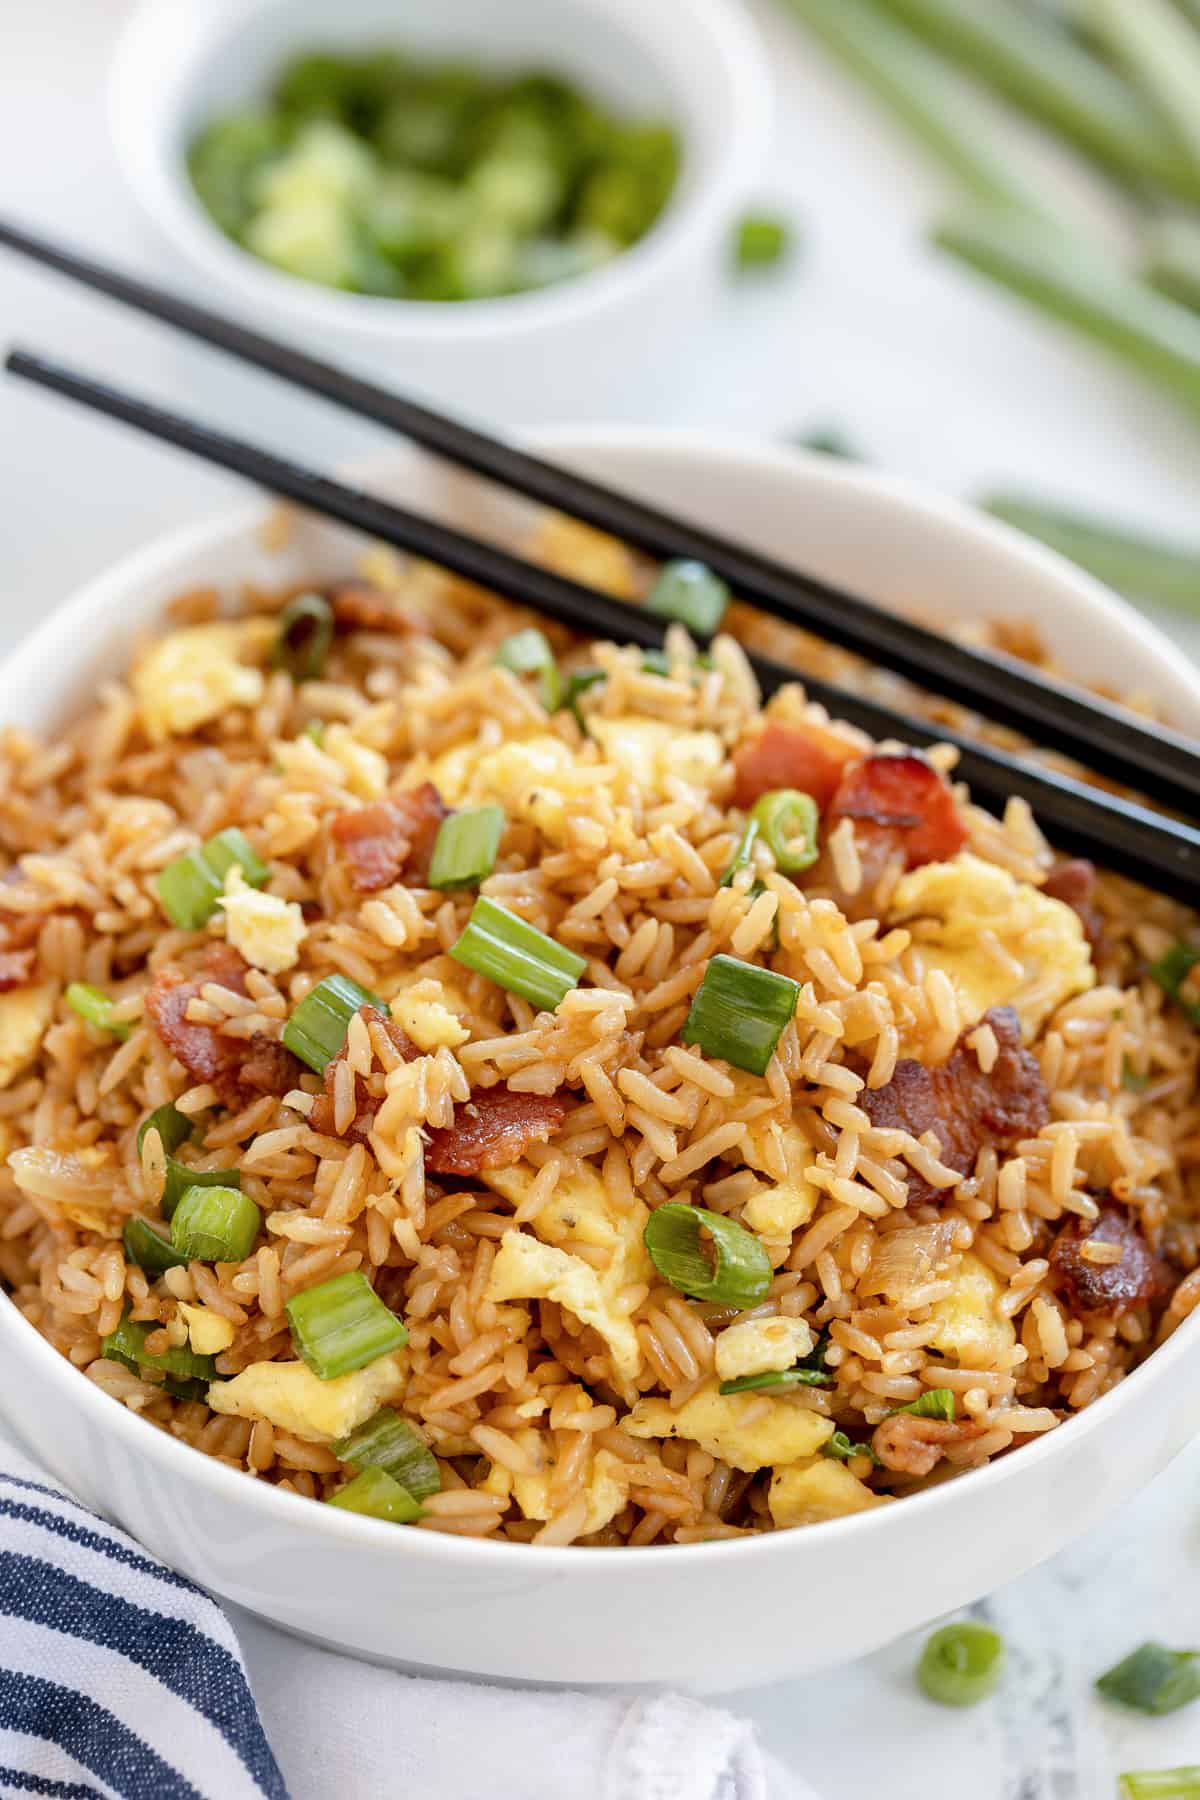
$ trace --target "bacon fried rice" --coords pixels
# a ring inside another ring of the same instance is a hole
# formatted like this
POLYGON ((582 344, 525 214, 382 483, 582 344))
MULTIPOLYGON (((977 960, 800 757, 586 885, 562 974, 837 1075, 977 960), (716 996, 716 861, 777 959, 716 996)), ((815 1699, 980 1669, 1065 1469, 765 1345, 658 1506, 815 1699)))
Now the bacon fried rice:
MULTIPOLYGON (((673 625, 665 657, 574 639, 445 574, 372 551, 355 577, 318 595, 188 593, 87 713, 49 743, 12 730, 0 738, 0 1281, 27 1319, 115 1403, 252 1478, 422 1529, 553 1545, 683 1543, 808 1524, 882 1505, 1019 1448, 1111 1389, 1198 1301, 1197 918, 1175 903, 1055 854, 1020 801, 999 822, 954 784, 953 753, 873 744, 786 689, 763 709, 739 641, 722 635, 706 657, 673 625)), ((618 544, 560 518, 543 520, 532 552, 582 580, 635 599, 654 578, 618 544)), ((815 672, 895 694, 896 680, 734 607, 729 624, 815 672)))

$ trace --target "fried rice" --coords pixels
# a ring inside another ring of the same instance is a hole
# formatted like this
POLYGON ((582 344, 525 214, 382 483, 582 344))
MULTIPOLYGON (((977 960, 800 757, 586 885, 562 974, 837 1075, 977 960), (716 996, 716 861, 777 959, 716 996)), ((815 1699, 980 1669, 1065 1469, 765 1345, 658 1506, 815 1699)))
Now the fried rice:
MULTIPOLYGON (((414 1528, 554 1545, 685 1543, 806 1524, 874 1507, 1018 1449, 1107 1392, 1184 1319, 1200 1297, 1196 1028, 1150 971, 1172 946, 1198 941, 1196 916, 1174 902, 1057 856, 1019 800, 998 821, 953 783, 954 752, 875 745, 786 688, 764 710, 740 642, 758 641, 807 670, 894 696, 896 679, 737 607, 706 658, 673 626, 665 663, 547 628, 561 669, 599 671, 572 707, 548 712, 536 681, 496 663, 497 646, 532 617, 441 572, 375 551, 330 596, 339 631, 319 676, 301 681, 269 664, 283 592, 189 593, 90 709, 50 742, 9 730, 0 747, 0 1279, 25 1318, 115 1403, 252 1478, 326 1501, 355 1475, 330 1446, 384 1405, 398 1411, 436 1456, 440 1490, 425 1497, 414 1528), (584 975, 546 1012, 452 958, 477 895, 428 885, 428 847, 447 812, 486 801, 504 809, 503 838, 482 892, 586 960, 584 975), (141 1123, 171 1101, 194 1129, 176 1156, 195 1171, 235 1170, 262 1223, 246 1259, 143 1269, 123 1247, 131 1216, 160 1228, 167 1147, 141 1123), (299 1362, 286 1308, 295 1295, 357 1269, 408 1329, 407 1346, 338 1382, 287 1385, 299 1362), (762 1076, 685 1042, 693 1002, 717 954, 769 968, 797 984, 795 1009, 762 1076), (770 1277, 752 1307, 688 1297, 646 1251, 647 1219, 679 1201, 737 1224, 765 1251, 770 1277), (269 867, 258 928, 236 869, 208 923, 185 931, 165 916, 157 878, 176 857, 234 826, 269 867), (815 791, 823 809, 819 860, 785 875, 761 838, 729 878, 755 794, 783 787, 815 791), (287 1019, 319 980, 338 973, 387 1004, 355 1013, 323 1077, 282 1046, 287 1019), (106 1353, 123 1320, 144 1326, 148 1354, 188 1347, 216 1358, 199 1394, 106 1353), (77 1014, 64 993, 84 981, 111 999, 103 1029, 77 1014), (880 802, 881 777, 910 791, 911 813, 880 802)), ((531 554, 626 599, 643 594, 650 572, 614 541, 555 516, 540 524, 531 554)), ((904 690, 904 702, 971 731, 980 721, 904 690)), ((1010 626, 991 641, 1031 657, 1037 646, 1010 626)))

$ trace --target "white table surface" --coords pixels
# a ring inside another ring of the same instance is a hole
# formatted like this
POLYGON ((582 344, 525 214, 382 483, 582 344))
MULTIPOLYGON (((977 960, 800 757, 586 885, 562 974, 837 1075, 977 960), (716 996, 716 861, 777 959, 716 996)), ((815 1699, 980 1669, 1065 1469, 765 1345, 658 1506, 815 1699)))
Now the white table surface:
MULTIPOLYGON (((779 434, 834 420, 878 461, 948 491, 969 495, 1006 481, 1195 534, 1200 432, 1172 403, 938 263, 921 246, 921 231, 945 196, 942 183, 764 0, 750 0, 769 41, 779 86, 778 138, 762 196, 804 220, 804 253, 786 274, 734 292, 696 357, 695 379, 674 420, 779 434)), ((1011 1644, 1012 1674, 997 1701, 959 1716, 923 1703, 910 1683, 916 1645, 907 1641, 849 1668, 732 1697, 730 1704, 757 1720, 770 1747, 832 1800, 1110 1800, 1118 1769, 1200 1762, 1200 1705, 1164 1721, 1119 1717, 1090 1698, 1090 1679, 1146 1636, 1182 1646, 1200 1642, 1200 1444, 1116 1520, 984 1604, 1011 1644)), ((0 648, 15 639, 91 572, 163 528, 225 503, 233 484, 12 385, 0 388, 0 648)), ((0 0, 0 205, 164 276, 172 273, 123 194, 105 139, 102 103, 104 65, 127 0, 0 0)), ((0 341, 32 343, 329 463, 368 450, 372 432, 85 299, 10 260, 0 260, 0 341)), ((1060 180, 1059 167, 1010 130, 1014 149, 1060 180)), ((1174 626, 1181 643, 1200 651, 1200 627, 1174 626)))

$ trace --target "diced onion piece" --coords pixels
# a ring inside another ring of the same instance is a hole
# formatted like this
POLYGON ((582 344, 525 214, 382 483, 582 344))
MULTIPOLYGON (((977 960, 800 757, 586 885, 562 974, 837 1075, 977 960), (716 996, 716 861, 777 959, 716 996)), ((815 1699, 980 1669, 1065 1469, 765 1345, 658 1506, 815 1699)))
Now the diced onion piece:
POLYGON ((364 1366, 408 1343, 408 1332, 402 1321, 379 1299, 362 1271, 355 1270, 331 1278, 294 1296, 285 1306, 296 1351, 321 1380, 331 1380, 364 1366))
MULTIPOLYGON (((643 1235, 645 1247, 659 1274, 674 1287, 693 1298, 716 1302, 743 1310, 757 1304, 765 1296, 773 1276, 772 1266, 761 1242, 737 1222, 701 1208, 672 1202, 655 1209, 647 1222, 643 1235), (708 1232, 710 1256, 702 1242, 701 1231, 708 1232)), ((754 1378, 749 1378, 754 1385, 762 1385, 754 1378)))
POLYGON ((757 1075, 764 1075, 781 1035, 794 1014, 799 995, 799 985, 789 977, 721 953, 711 958, 680 1035, 684 1044, 695 1044, 710 1056, 757 1075))

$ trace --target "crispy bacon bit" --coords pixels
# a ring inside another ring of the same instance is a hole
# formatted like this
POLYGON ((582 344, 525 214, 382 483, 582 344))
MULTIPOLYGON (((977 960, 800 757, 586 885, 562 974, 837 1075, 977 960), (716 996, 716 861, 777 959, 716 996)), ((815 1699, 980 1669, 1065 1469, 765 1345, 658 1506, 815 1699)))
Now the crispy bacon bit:
POLYGON ((28 984, 32 979, 37 953, 33 947, 21 950, 0 952, 0 994, 28 984))
MULTIPOLYGON (((932 1130, 941 1144, 941 1162, 965 1175, 973 1169, 979 1151, 986 1146, 1003 1147, 1039 1130, 1049 1118, 1048 1094, 1037 1060, 1022 1047, 1017 1014, 1010 1008, 992 1008, 980 1023, 991 1026, 999 1050, 991 1072, 984 1074, 974 1051, 967 1046, 965 1032, 944 1064, 931 1069, 913 1059, 900 1059, 891 1080, 881 1088, 863 1091, 858 1102, 877 1128, 905 1130, 916 1138, 932 1130)), ((909 1178, 909 1204, 939 1198, 941 1193, 914 1173, 909 1178)))
POLYGON ((550 1139, 561 1127, 568 1111, 568 1098, 563 1090, 551 1096, 516 1092, 501 1084, 493 1088, 473 1090, 469 1101, 456 1107, 453 1126, 431 1131, 425 1157, 426 1169, 434 1173, 472 1176, 491 1169, 508 1168, 517 1162, 531 1143, 550 1139))
POLYGON ((1140 1305, 1166 1299, 1176 1282, 1169 1265, 1151 1250, 1132 1214, 1110 1199, 1101 1200, 1099 1218, 1093 1222, 1072 1216, 1058 1233, 1049 1251, 1050 1268, 1073 1313, 1117 1318, 1140 1305), (1121 1251, 1120 1261, 1106 1263, 1090 1261, 1082 1251, 1089 1242, 1116 1245, 1121 1251))
POLYGON ((427 877, 430 859, 439 826, 448 813, 435 786, 428 782, 391 798, 338 814, 331 824, 331 833, 350 869, 352 883, 357 892, 370 893, 388 887, 406 873, 423 882, 427 877))
POLYGON ((972 1421, 949 1421, 899 1413, 883 1421, 873 1432, 872 1446, 881 1463, 890 1470, 915 1477, 922 1477, 930 1473, 951 1446, 959 1445, 980 1434, 981 1427, 972 1421))
POLYGON ((891 849, 902 850, 907 870, 929 862, 946 860, 958 853, 968 835, 948 784, 929 762, 915 753, 871 755, 845 770, 829 805, 829 824, 846 817, 856 821, 858 838, 880 838, 891 849))
POLYGON ((333 611, 335 627, 342 631, 365 631, 402 636, 412 635, 418 628, 398 607, 394 598, 366 583, 350 581, 336 584, 326 590, 326 597, 333 611))
POLYGON ((757 737, 739 746, 733 757, 735 775, 734 804, 748 810, 763 793, 790 787, 809 794, 823 812, 837 787, 846 763, 857 756, 853 747, 833 733, 814 725, 800 726, 771 721, 757 737))
POLYGON ((1094 950, 1098 948, 1103 934, 1104 921, 1102 912, 1093 902, 1096 879, 1095 865, 1084 859, 1070 859, 1058 863, 1049 873, 1041 891, 1047 895, 1068 905, 1079 917, 1086 939, 1094 950))
POLYGON ((159 970, 145 997, 146 1015, 174 1056, 198 1082, 212 1084, 224 1105, 238 1109, 254 1092, 282 1094, 297 1085, 302 1065, 280 1045, 260 1034, 247 1039, 227 1035, 213 1025, 187 1019, 187 1008, 206 983, 213 983, 245 996, 247 964, 237 952, 224 943, 211 945, 194 974, 172 967, 159 970))
MULTIPOLYGON (((309 1122, 313 1130, 325 1135, 337 1135, 335 1095, 337 1068, 347 1057, 345 1045, 325 1067, 323 1091, 316 1099, 309 1115, 309 1122)), ((382 1103, 382 1096, 373 1094, 365 1077, 355 1074, 355 1117, 343 1135, 354 1142, 366 1143, 373 1127, 375 1117, 382 1103)), ((372 1006, 365 1005, 359 1009, 359 1014, 368 1024, 375 1023, 382 1026, 393 1046, 404 1061, 411 1061, 423 1054, 395 1021, 372 1006)))

